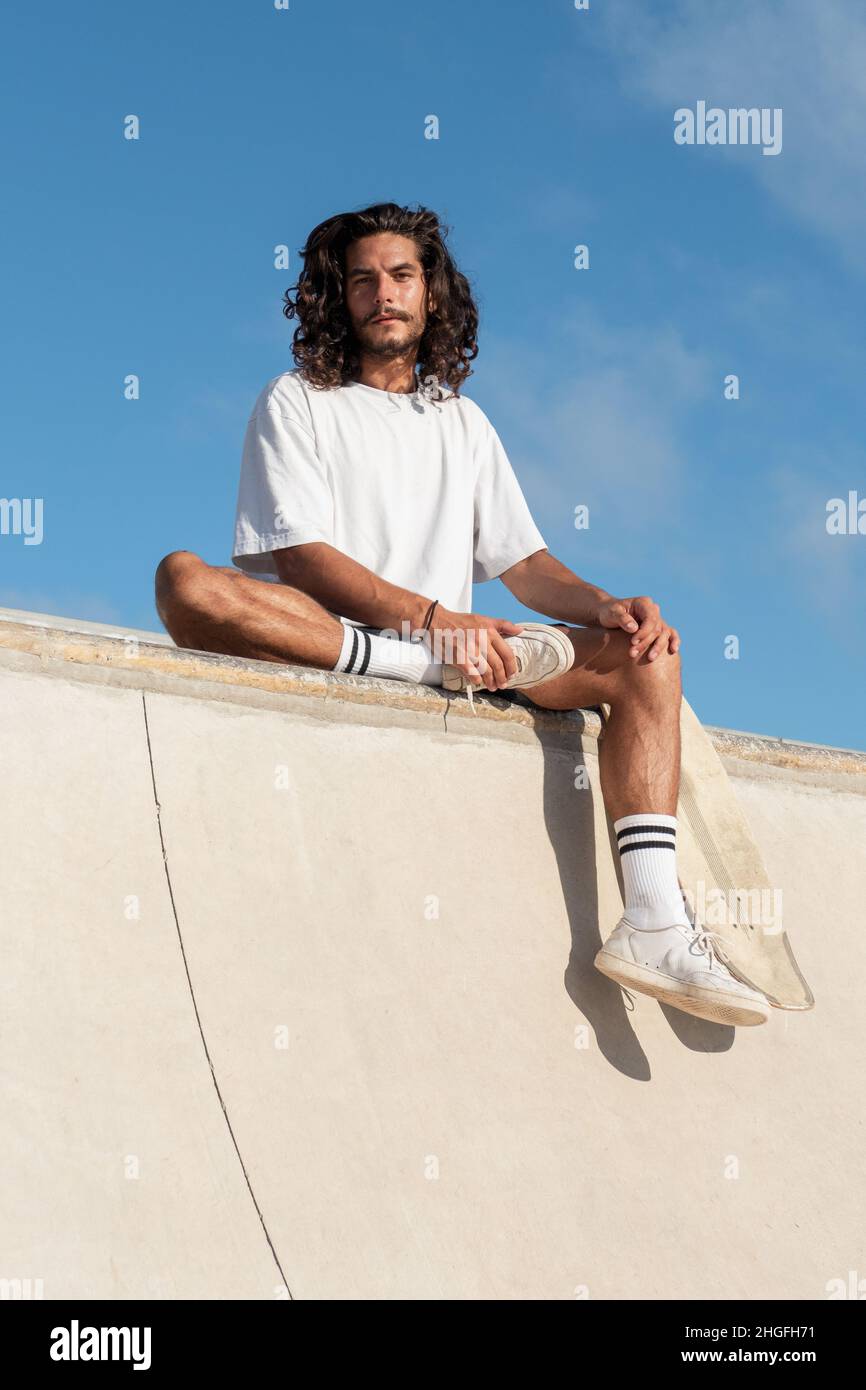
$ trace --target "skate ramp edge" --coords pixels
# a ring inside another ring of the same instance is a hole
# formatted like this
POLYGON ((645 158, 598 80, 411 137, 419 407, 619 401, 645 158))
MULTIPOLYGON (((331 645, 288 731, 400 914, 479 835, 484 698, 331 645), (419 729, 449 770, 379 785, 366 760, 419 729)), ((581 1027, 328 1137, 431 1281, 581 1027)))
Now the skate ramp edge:
POLYGON ((465 697, 389 682, 177 650, 164 636, 6 610, 0 613, 0 707, 4 725, 0 942, 2 946, 0 1293, 4 1297, 334 1299, 821 1298, 863 1264, 863 1068, 858 982, 865 964, 861 898, 866 874, 866 754, 710 729, 773 880, 784 886, 787 928, 818 1004, 751 1030, 724 1029, 622 992, 592 968, 593 955, 621 912, 617 873, 598 780, 599 717, 594 710, 551 715, 482 696, 472 717, 465 697))

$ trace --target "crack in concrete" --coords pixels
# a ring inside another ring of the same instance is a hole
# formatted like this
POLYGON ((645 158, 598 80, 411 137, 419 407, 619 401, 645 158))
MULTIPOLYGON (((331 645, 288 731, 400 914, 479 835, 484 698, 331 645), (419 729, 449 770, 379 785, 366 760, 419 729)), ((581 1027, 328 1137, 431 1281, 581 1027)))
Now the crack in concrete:
POLYGON ((151 774, 158 831, 166 879, 171 906, 190 994, 201 1039, 216 1094, 249 1192, 275 1263, 290 1300, 294 1301, 290 1285, 283 1271, 244 1163, 219 1086, 206 1040, 200 1015, 195 996, 182 937, 169 866, 161 817, 161 808, 158 795, 147 711, 146 693, 141 691, 148 758, 151 774))

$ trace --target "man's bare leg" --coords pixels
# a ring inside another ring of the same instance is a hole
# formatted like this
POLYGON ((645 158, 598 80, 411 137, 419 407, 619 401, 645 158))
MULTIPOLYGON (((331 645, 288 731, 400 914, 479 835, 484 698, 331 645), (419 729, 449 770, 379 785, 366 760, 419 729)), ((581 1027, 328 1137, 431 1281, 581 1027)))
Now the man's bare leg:
POLYGON ((553 624, 568 633, 575 650, 575 663, 566 674, 523 693, 535 704, 546 709, 563 710, 609 704, 612 710, 599 746, 600 777, 605 806, 612 820, 649 811, 676 816, 680 769, 681 664, 679 654, 664 653, 653 660, 630 658, 631 636, 620 630, 578 629, 553 624))
MULTIPOLYGON (((681 695, 679 655, 666 654, 651 661, 629 657, 630 637, 623 631, 558 627, 567 632, 575 649, 575 665, 564 675, 524 694, 541 708, 565 710, 609 703, 612 710, 599 751, 601 782, 606 807, 612 819, 651 810, 676 815, 680 761, 679 712, 681 695)), ((190 552, 177 551, 163 559, 156 573, 156 599, 159 616, 178 647, 333 670, 343 643, 343 625, 310 596, 291 586, 252 579, 232 568, 210 566, 190 552)))
POLYGON ((623 877, 624 912, 594 958, 595 967, 625 989, 637 990, 695 1016, 720 1024, 750 1026, 767 1022, 772 1008, 762 993, 738 978, 713 950, 711 935, 689 914, 676 871, 675 839, 680 765, 681 664, 678 653, 633 659, 629 654, 632 638, 621 630, 573 629, 556 624, 568 633, 575 649, 575 665, 564 675, 524 694, 542 708, 561 709, 608 704, 612 710, 598 749, 605 809, 615 825, 626 819, 617 836, 623 877))
POLYGON ((333 669, 340 655, 345 627, 310 596, 290 586, 254 580, 231 568, 210 566, 192 552, 178 551, 166 556, 156 571, 156 606, 163 624, 178 646, 247 658, 333 669))
MULTIPOLYGON (((629 656, 630 638, 622 631, 560 627, 567 632, 575 648, 575 664, 570 671, 527 694, 538 707, 561 710, 607 704, 612 709, 599 750, 603 797, 609 818, 676 816, 680 755, 679 716, 681 698, 679 655, 636 660, 629 656)), ((157 572, 157 610, 178 646, 259 659, 333 669, 343 648, 343 625, 306 594, 287 585, 262 583, 228 568, 211 567, 189 552, 175 552, 162 561, 157 572)), ((643 903, 630 902, 629 879, 632 863, 624 864, 625 913, 595 958, 596 967, 621 985, 647 993, 698 1016, 735 1024, 764 1023, 771 1009, 765 998, 718 965, 696 926, 668 925, 685 921, 672 859, 673 880, 658 897, 643 903), (698 962, 703 951, 707 958, 703 977, 698 962), (660 916, 656 925, 639 917, 660 916)))

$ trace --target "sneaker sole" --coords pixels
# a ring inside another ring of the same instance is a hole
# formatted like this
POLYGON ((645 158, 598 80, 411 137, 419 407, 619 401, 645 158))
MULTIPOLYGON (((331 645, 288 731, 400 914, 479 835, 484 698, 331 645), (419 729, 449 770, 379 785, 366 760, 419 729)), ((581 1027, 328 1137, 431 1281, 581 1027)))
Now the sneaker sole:
POLYGON ((595 965, 598 970, 616 983, 652 997, 697 1017, 716 1023, 737 1026, 755 1026, 768 1022, 770 1015, 770 1004, 735 998, 717 991, 693 985, 605 952, 603 948, 595 956, 595 965))

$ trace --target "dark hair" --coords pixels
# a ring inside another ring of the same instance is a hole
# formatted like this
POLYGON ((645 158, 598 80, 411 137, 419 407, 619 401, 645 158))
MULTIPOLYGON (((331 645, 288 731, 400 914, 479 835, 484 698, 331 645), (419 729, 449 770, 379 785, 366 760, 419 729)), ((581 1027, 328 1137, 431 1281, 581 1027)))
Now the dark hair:
POLYGON ((459 395, 460 385, 472 372, 469 362, 477 356, 478 315, 468 280, 457 268, 445 244, 446 231, 433 211, 418 205, 417 210, 383 202, 359 211, 338 214, 320 223, 309 236, 301 252, 304 262, 292 299, 291 290, 284 292, 284 316, 300 320, 293 335, 292 352, 301 374, 312 386, 329 390, 355 377, 361 360, 344 299, 345 253, 348 246, 362 237, 385 232, 412 238, 416 246, 427 288, 437 307, 429 312, 425 331, 418 346, 417 371, 421 384, 430 376, 459 395))

